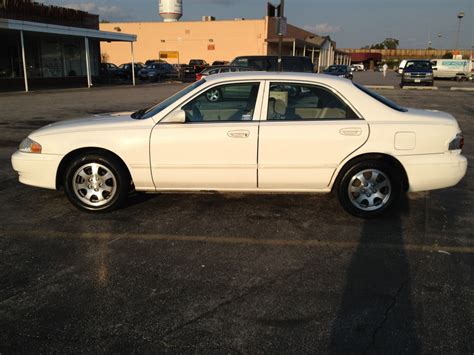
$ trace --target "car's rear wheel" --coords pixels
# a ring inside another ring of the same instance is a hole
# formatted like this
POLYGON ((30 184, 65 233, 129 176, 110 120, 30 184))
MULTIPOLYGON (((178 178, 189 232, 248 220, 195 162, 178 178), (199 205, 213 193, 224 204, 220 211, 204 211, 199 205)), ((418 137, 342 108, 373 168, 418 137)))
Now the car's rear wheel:
POLYGON ((68 198, 74 206, 81 210, 91 212, 104 212, 113 210, 119 208, 125 201, 128 195, 130 188, 130 178, 128 173, 121 162, 111 156, 90 154, 79 157, 72 161, 66 170, 64 185, 66 194, 68 198))
POLYGON ((346 171, 340 180, 338 188, 338 195, 340 202, 344 209, 353 215, 358 217, 365 218, 375 217, 383 214, 389 210, 398 199, 401 193, 401 181, 399 172, 389 164, 384 161, 370 160, 369 161, 361 162, 355 164, 346 171))

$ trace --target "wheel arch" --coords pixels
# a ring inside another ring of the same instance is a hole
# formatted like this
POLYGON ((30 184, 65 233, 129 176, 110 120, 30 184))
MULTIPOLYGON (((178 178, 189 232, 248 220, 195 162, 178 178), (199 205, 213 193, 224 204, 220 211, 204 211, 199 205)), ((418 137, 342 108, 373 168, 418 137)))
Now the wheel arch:
POLYGON ((365 160, 380 160, 390 164, 396 168, 400 172, 400 176, 402 180, 402 187, 404 191, 407 191, 409 187, 409 183, 408 176, 404 167, 400 162, 400 161, 391 155, 383 153, 366 153, 353 157, 342 165, 342 167, 336 172, 336 176, 331 187, 332 192, 339 184, 346 171, 355 164, 365 160))
POLYGON ((57 190, 61 188, 63 184, 64 175, 66 171, 68 164, 76 158, 82 155, 87 154, 93 154, 111 157, 121 164, 132 180, 132 177, 129 169, 127 165, 121 157, 109 150, 103 148, 95 147, 84 147, 73 150, 64 156, 61 161, 58 167, 56 175, 56 188, 57 190))

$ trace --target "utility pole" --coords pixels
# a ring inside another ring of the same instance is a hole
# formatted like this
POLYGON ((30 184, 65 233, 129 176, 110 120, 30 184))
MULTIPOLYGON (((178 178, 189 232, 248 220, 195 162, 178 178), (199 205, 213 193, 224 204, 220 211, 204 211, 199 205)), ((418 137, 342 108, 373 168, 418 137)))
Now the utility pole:
POLYGON ((455 49, 458 50, 459 48, 459 40, 461 28, 461 21, 464 16, 464 12, 459 12, 457 18, 458 16, 458 27, 456 39, 456 44, 455 49))
POLYGON ((286 19, 284 16, 284 0, 281 0, 280 4, 278 8, 277 32, 278 36, 279 36, 278 49, 278 71, 281 72, 282 70, 282 47, 283 37, 286 33, 287 23, 286 24, 286 19))

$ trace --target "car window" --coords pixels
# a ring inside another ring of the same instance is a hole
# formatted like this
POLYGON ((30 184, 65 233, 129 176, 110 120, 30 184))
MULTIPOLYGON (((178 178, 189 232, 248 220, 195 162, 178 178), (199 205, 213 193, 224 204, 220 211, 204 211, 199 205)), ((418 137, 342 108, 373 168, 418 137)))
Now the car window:
POLYGON ((193 122, 248 121, 252 120, 260 84, 258 83, 243 83, 241 84, 227 84, 214 87, 207 90, 186 104, 181 108, 186 112, 186 121, 191 123, 193 122))
POLYGON ((151 117, 155 115, 163 110, 195 89, 206 82, 205 80, 199 80, 192 84, 165 100, 156 105, 151 107, 146 110, 141 119, 146 119, 151 117))
POLYGON ((210 75, 217 74, 219 70, 220 69, 212 69, 214 70, 209 70, 208 73, 210 75))
POLYGON ((401 112, 405 112, 409 111, 405 108, 401 106, 379 94, 371 90, 370 90, 363 86, 359 84, 355 83, 353 83, 357 88, 373 98, 383 104, 397 111, 401 112))
POLYGON ((349 106, 343 102, 340 98, 330 91, 324 88, 316 86, 287 83, 271 83, 268 102, 267 120, 337 120, 358 119, 357 115, 353 112, 349 106))
POLYGON ((223 73, 225 73, 230 72, 230 68, 221 68, 220 72, 223 73))

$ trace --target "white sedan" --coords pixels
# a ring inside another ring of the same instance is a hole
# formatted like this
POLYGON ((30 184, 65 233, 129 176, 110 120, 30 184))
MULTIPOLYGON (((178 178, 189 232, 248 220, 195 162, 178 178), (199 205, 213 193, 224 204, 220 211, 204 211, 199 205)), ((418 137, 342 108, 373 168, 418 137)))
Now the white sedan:
POLYGON ((386 212, 403 192, 438 189, 456 185, 466 173, 467 161, 461 153, 464 141, 456 119, 444 112, 404 108, 348 80, 331 76, 300 73, 243 72, 232 74, 218 74, 196 82, 157 105, 134 113, 119 113, 54 123, 33 132, 21 143, 18 151, 13 154, 12 163, 22 183, 50 189, 63 188, 70 201, 81 210, 97 212, 113 210, 123 204, 131 190, 150 192, 171 191, 305 192, 320 193, 337 192, 341 204, 349 213, 361 217, 374 217, 386 212))

